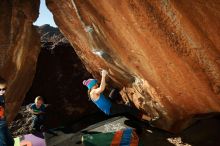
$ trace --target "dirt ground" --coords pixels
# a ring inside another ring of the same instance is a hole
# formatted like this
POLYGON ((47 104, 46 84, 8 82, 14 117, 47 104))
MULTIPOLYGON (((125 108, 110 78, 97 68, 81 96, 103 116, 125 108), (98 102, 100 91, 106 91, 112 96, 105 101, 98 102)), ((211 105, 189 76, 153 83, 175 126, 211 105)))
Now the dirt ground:
MULTIPOLYGON (((149 124, 147 124, 143 127, 142 125, 141 134, 139 134, 140 138, 146 146, 219 146, 220 144, 220 139, 219 135, 220 127, 220 116, 217 116, 217 117, 201 120, 197 122, 185 130, 178 134, 174 134, 149 126, 145 126, 149 124)), ((30 120, 31 116, 27 111, 25 107, 22 107, 19 113, 17 118, 11 123, 10 128, 11 132, 12 132, 14 137, 20 135, 29 133, 29 127, 31 122, 30 120)), ((79 120, 71 125, 68 125, 68 129, 73 131, 68 131, 68 135, 70 132, 73 135, 77 133, 84 128, 85 128, 96 123, 93 119, 101 119, 105 120, 105 116, 104 118, 99 112, 98 114, 91 115, 91 117, 87 117, 83 119, 79 120)), ((139 128, 141 127, 136 127, 139 128)))
POLYGON ((149 146, 219 146, 220 144, 220 139, 219 135, 220 127, 220 117, 215 117, 217 118, 213 118, 199 121, 194 124, 185 130, 178 134, 174 134, 168 133, 159 129, 153 128, 147 128, 142 136, 143 142, 144 140, 144 145, 149 146))

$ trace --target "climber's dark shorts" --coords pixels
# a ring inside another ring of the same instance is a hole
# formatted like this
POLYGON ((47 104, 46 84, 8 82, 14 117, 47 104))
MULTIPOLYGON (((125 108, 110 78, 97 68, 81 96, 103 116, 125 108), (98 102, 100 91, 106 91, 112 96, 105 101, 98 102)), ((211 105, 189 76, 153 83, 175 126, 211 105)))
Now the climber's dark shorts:
POLYGON ((133 118, 139 118, 140 116, 140 111, 138 109, 130 107, 131 106, 128 106, 121 104, 112 103, 112 105, 110 111, 110 116, 117 116, 115 115, 120 116, 120 115, 131 116, 133 118))

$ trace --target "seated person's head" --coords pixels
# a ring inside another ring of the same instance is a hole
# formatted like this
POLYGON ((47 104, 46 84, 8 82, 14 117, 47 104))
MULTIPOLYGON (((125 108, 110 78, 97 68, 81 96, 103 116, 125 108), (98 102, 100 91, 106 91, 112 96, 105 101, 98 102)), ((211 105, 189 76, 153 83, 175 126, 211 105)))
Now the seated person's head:
POLYGON ((35 102, 36 106, 40 107, 44 102, 42 97, 41 96, 37 96, 35 99, 35 102))
POLYGON ((0 96, 4 95, 6 90, 6 80, 4 80, 1 76, 0 79, 0 96))

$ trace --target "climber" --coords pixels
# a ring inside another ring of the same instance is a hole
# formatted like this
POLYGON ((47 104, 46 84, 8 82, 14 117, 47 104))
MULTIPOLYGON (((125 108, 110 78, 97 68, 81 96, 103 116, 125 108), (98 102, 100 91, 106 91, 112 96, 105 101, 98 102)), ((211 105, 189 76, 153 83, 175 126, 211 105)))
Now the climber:
POLYGON ((33 114, 32 117, 32 122, 31 126, 32 128, 32 132, 39 131, 41 131, 41 133, 44 129, 45 114, 46 108, 48 105, 49 104, 44 104, 43 98, 41 96, 37 96, 35 99, 35 103, 31 104, 29 108, 29 111, 33 114))
POLYGON ((5 104, 4 95, 6 91, 6 82, 1 76, 0 78, 0 146, 14 146, 14 140, 11 135, 8 129, 7 123, 6 120, 5 111, 4 113, 5 109, 5 104))
POLYGON ((103 91, 105 90, 106 85, 105 78, 108 73, 106 70, 102 70, 101 73, 102 77, 100 86, 98 86, 97 81, 96 79, 92 79, 84 80, 83 83, 88 89, 88 95, 91 100, 95 103, 97 107, 107 115, 111 116, 116 115, 123 114, 127 114, 133 117, 134 118, 141 120, 145 120, 150 121, 151 119, 150 117, 146 115, 141 113, 138 109, 127 106, 126 105, 113 103, 103 95, 103 91))

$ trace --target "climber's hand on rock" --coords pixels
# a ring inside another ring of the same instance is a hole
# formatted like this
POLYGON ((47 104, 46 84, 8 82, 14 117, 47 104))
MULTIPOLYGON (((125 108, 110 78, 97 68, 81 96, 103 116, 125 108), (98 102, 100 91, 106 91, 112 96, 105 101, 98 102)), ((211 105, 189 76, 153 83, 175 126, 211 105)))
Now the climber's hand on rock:
POLYGON ((106 70, 102 70, 101 73, 104 78, 108 73, 106 70))

